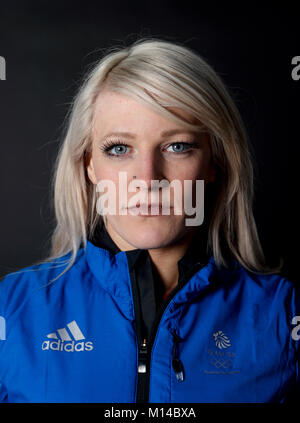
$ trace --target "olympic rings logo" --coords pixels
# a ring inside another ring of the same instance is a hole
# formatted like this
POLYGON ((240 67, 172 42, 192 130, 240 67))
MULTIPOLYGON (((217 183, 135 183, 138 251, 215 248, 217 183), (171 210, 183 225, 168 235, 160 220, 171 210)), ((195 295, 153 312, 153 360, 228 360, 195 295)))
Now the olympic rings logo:
POLYGON ((214 367, 219 368, 231 369, 233 366, 233 360, 229 359, 216 358, 212 358, 211 357, 210 362, 214 367))

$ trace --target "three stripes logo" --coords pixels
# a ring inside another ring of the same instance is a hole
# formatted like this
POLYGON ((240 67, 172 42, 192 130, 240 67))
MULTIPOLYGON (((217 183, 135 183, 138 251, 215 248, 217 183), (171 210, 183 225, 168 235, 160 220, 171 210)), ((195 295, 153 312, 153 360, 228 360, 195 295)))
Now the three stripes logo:
POLYGON ((93 343, 89 341, 87 342, 85 341, 85 337, 77 324, 75 320, 67 324, 67 327, 59 329, 55 332, 51 333, 47 335, 48 340, 44 341, 42 344, 42 350, 48 350, 61 351, 72 352, 89 351, 93 350, 93 343))

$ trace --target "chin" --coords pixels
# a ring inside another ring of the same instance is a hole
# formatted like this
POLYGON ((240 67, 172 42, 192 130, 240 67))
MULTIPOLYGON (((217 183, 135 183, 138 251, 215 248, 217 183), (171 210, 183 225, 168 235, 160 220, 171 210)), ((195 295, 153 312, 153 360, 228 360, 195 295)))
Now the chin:
POLYGON ((128 243, 132 245, 136 248, 143 249, 148 249, 161 248, 166 246, 172 243, 178 237, 181 232, 180 227, 173 222, 169 221, 167 222, 160 218, 155 222, 149 222, 149 219, 144 219, 148 222, 131 222, 126 225, 122 226, 122 234, 120 230, 119 233, 128 243))

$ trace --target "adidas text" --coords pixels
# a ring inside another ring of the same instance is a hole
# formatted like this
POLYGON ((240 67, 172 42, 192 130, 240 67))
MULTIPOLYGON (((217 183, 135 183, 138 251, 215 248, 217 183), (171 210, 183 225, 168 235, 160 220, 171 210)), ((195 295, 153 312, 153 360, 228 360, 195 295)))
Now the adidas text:
POLYGON ((50 341, 48 340, 43 342, 42 346, 42 350, 64 351, 69 352, 89 351, 93 350, 93 343, 91 342, 77 342, 73 341, 69 342, 65 342, 60 340, 54 341, 50 341))

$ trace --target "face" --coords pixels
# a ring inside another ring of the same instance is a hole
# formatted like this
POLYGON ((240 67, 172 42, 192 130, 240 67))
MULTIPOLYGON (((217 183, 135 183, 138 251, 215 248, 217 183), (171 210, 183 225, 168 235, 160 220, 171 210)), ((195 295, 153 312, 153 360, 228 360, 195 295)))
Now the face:
MULTIPOLYGON (((106 180, 111 180, 116 188, 116 213, 107 214, 107 229, 113 239, 122 250, 128 250, 137 248, 146 249, 161 248, 175 243, 191 231, 192 226, 186 226, 185 219, 190 216, 185 214, 183 197, 184 193, 184 180, 192 180, 190 192, 195 193, 196 178, 204 180, 205 185, 215 179, 215 172, 211 162, 211 153, 208 134, 192 132, 182 125, 165 118, 126 95, 106 90, 100 93, 96 102, 92 137, 93 141, 91 154, 87 156, 87 170, 89 178, 93 184, 106 180), (130 199, 138 194, 143 194, 145 201, 141 201, 140 206, 148 201, 148 205, 162 202, 163 188, 158 189, 159 201, 153 201, 151 186, 153 180, 165 180, 170 183, 174 180, 179 180, 182 187, 182 213, 176 214, 173 207, 178 198, 170 188, 170 212, 166 216, 161 210, 152 213, 146 209, 147 215, 139 214, 131 214, 126 207, 130 207, 130 199), (128 187, 131 182, 135 180, 134 175, 137 180, 143 180, 145 185, 137 187, 135 192, 129 192, 128 187), (127 202, 119 201, 119 187, 121 191, 127 190, 127 202), (120 185, 119 172, 125 172, 127 185, 120 185), (123 214, 119 212, 119 207, 123 209, 123 214), (110 133, 120 133, 114 136, 110 133)), ((173 112, 191 123, 197 123, 193 117, 183 110, 178 108, 169 108, 173 112)))

